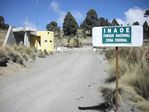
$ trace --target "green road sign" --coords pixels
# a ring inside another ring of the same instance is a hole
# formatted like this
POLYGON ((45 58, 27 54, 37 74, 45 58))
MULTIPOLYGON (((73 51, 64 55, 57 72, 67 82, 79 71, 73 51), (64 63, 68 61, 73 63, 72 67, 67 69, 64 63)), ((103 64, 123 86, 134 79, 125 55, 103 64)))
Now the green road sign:
POLYGON ((134 25, 136 26, 108 26, 98 27, 94 27, 92 30, 92 42, 93 46, 100 47, 104 46, 105 47, 133 47, 131 46, 135 47, 142 46, 143 44, 143 27, 139 25, 134 25))
POLYGON ((108 43, 106 44, 122 44, 122 43, 126 44, 130 44, 131 42, 131 27, 102 27, 102 43, 104 44, 108 43))

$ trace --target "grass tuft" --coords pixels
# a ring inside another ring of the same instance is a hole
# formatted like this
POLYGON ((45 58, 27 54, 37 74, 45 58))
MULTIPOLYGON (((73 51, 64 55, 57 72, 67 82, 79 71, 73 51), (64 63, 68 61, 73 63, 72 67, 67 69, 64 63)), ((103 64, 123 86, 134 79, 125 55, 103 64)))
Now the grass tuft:
MULTIPOLYGON (((123 88, 122 96, 126 98, 134 104, 140 109, 144 111, 144 112, 148 112, 149 110, 148 106, 145 105, 148 104, 149 104, 149 50, 148 46, 144 46, 141 48, 119 48, 119 64, 120 84, 123 88), (144 103, 145 102, 147 103, 144 103)), ((107 80, 107 82, 115 81, 115 50, 113 49, 106 49, 105 54, 105 55, 109 62, 109 77, 107 80)))

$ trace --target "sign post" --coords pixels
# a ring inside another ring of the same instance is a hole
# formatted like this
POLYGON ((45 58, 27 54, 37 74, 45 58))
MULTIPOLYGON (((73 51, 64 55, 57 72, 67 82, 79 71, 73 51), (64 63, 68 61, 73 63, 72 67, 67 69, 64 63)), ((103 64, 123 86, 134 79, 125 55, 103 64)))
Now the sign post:
POLYGON ((116 94, 115 92, 116 98, 116 112, 118 112, 118 104, 119 106, 118 102, 119 104, 119 100, 118 97, 119 99, 118 91, 118 87, 119 75, 118 62, 118 47, 116 47, 116 70, 115 68, 116 76, 116 94))
POLYGON ((92 30, 92 42, 93 46, 98 47, 116 47, 116 63, 115 67, 116 81, 116 91, 115 95, 116 101, 116 112, 118 112, 119 100, 118 90, 119 86, 119 75, 118 58, 119 53, 118 51, 118 47, 137 47, 142 46, 143 42, 143 30, 142 26, 111 26, 106 26, 104 27, 94 27, 92 30))

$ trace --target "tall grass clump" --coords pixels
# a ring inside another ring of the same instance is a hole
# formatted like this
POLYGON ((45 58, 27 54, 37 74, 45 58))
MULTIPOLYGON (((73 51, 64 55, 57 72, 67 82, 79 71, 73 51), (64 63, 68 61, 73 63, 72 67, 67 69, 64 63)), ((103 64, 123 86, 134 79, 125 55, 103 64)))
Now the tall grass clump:
POLYGON ((34 48, 28 47, 26 47, 22 45, 16 46, 18 45, 14 45, 13 48, 14 50, 22 55, 26 61, 28 61, 32 59, 32 61, 34 61, 36 56, 35 57, 35 53, 33 49, 34 48))
MULTIPOLYGON (((5 62, 5 64, 9 61, 11 61, 19 64, 24 65, 23 57, 17 52, 12 48, 8 47, 1 47, 0 50, 0 57, 1 61, 0 62, 3 63, 5 62)), ((2 64, 1 66, 3 66, 2 64)))
MULTIPOLYGON (((116 80, 115 69, 115 64, 116 66, 115 59, 114 57, 113 59, 109 60, 108 72, 109 76, 106 81, 107 82, 112 82, 116 80)), ((120 77, 124 75, 127 71, 127 70, 131 68, 131 64, 130 66, 124 59, 120 58, 119 61, 119 75, 120 77)))
MULTIPOLYGON (((149 104, 149 48, 146 46, 144 46, 140 48, 119 48, 119 70, 120 78, 119 76, 120 86, 125 90, 122 92, 128 93, 127 95, 125 94, 127 98, 131 95, 130 99, 129 100, 134 103, 137 107, 145 112, 149 112, 149 106, 146 106, 146 104, 149 104), (145 103, 143 102, 147 102, 145 103)), ((115 81, 115 49, 106 49, 105 54, 106 57, 109 62, 109 77, 107 80, 107 82, 115 81)))
POLYGON ((4 63, 5 66, 7 62, 8 63, 9 61, 13 61, 12 62, 20 64, 25 66, 28 62, 30 62, 28 63, 34 62, 34 61, 36 57, 34 50, 30 47, 26 47, 22 45, 16 46, 18 45, 16 45, 12 46, 0 47, 0 62, 2 67, 4 63))

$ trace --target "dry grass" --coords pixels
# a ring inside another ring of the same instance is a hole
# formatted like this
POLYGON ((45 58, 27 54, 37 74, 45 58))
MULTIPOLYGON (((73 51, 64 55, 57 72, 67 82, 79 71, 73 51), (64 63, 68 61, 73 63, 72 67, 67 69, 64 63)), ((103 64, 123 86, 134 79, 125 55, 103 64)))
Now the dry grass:
POLYGON ((7 32, 7 30, 1 30, 0 28, 0 46, 2 46, 7 32))
POLYGON ((7 62, 8 61, 12 61, 16 63, 18 63, 22 65, 24 65, 23 61, 23 57, 17 52, 12 48, 10 47, 1 47, 0 50, 0 56, 1 62, 6 61, 7 62))
POLYGON ((32 48, 23 46, 22 45, 18 46, 15 45, 13 46, 8 47, 10 46, 2 47, 0 47, 0 61, 1 63, 4 62, 8 63, 6 62, 11 61, 12 61, 12 62, 20 64, 24 66, 29 62, 30 63, 34 62, 36 56, 35 55, 34 50, 33 52, 32 48))
POLYGON ((149 112, 149 102, 145 100, 138 102, 136 105, 138 108, 144 112, 149 112))
MULTIPOLYGON (((115 69, 115 58, 114 58, 110 60, 109 61, 108 72, 109 76, 107 80, 105 81, 108 82, 112 82, 116 80, 115 69)), ((128 64, 124 59, 120 58, 119 61, 119 73, 120 77, 124 75, 131 67, 132 66, 128 64)))
POLYGON ((127 86, 132 86, 138 94, 145 98, 145 99, 149 99, 149 67, 148 69, 149 65, 146 61, 139 61, 141 62, 136 65, 134 65, 134 69, 133 70, 126 73, 125 74, 122 78, 121 76, 121 80, 120 80, 122 84, 129 85, 127 86))
POLYGON ((14 45, 13 48, 14 50, 23 56, 26 61, 29 61, 31 58, 33 62, 35 59, 35 53, 33 49, 34 48, 28 47, 26 47, 22 45, 16 46, 18 45, 14 45))
MULTIPOLYGON (((149 104, 149 47, 145 45, 141 48, 120 48, 119 51, 119 64, 120 82, 121 88, 123 88, 123 91, 122 96, 124 99, 126 98, 136 106, 144 112, 148 112, 149 110, 147 104, 149 104)), ((105 50, 105 55, 109 61, 109 77, 107 81, 115 81, 115 58, 114 60, 115 54, 115 49, 105 50)))

